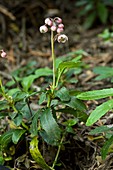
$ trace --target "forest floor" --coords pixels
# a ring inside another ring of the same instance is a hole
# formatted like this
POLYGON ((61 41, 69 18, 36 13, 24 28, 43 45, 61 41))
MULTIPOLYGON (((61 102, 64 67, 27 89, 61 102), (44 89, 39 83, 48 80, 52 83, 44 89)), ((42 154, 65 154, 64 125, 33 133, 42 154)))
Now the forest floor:
MULTIPOLYGON (((96 74, 92 70, 97 66, 113 66, 113 42, 106 42, 98 36, 105 28, 101 25, 96 27, 89 30, 84 30, 79 20, 75 18, 73 13, 69 14, 69 12, 62 14, 57 11, 53 10, 53 13, 59 13, 56 15, 63 16, 63 22, 65 25, 65 32, 69 39, 68 43, 64 45, 58 44, 55 45, 55 52, 58 57, 68 54, 70 52, 74 52, 78 50, 84 50, 82 61, 84 63, 84 67, 81 73, 77 75, 78 82, 74 84, 66 84, 70 89, 71 85, 73 88, 82 90, 83 91, 100 89, 113 87, 109 79, 95 81, 96 74)), ((1 59, 0 66, 0 75, 3 79, 5 83, 6 82, 11 79, 10 72, 24 66, 29 62, 36 61, 36 68, 46 67, 47 66, 51 67, 51 58, 50 41, 50 37, 49 33, 41 35, 39 31, 39 26, 43 24, 45 18, 41 18, 36 28, 36 18, 32 23, 31 27, 28 22, 26 17, 18 17, 18 21, 10 23, 10 21, 7 29, 6 16, 4 16, 2 22, 3 25, 5 22, 5 29, 8 30, 8 34, 2 30, 4 37, 0 36, 1 43, 1 47, 7 52, 7 59, 1 59), (21 18, 21 22, 19 22, 19 18, 21 18)), ((78 123, 75 128, 76 135, 68 134, 66 137, 66 141, 65 148, 62 149, 59 156, 59 159, 62 166, 55 169, 62 170, 113 170, 113 154, 109 154, 104 162, 101 158, 100 150, 105 140, 101 137, 96 139, 95 136, 89 135, 90 130, 102 125, 107 124, 112 124, 112 111, 110 115, 109 113, 91 127, 87 127, 83 122, 78 123)), ((103 102, 102 100, 100 101, 86 101, 86 104, 90 111, 94 109, 98 104, 103 102)), ((53 152, 51 148, 49 148, 49 153, 44 156, 47 161, 53 152)), ((40 78, 41 83, 44 81, 40 78)), ((50 10, 49 12, 50 16, 50 10)))

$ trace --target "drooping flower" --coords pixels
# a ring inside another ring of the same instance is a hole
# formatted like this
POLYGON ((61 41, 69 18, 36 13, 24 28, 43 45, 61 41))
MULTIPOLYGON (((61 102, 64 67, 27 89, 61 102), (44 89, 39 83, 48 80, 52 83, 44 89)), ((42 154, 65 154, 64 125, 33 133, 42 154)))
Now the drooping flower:
POLYGON ((51 30, 54 31, 56 31, 57 28, 54 24, 52 27, 51 25, 51 30))
POLYGON ((6 52, 3 50, 1 50, 1 57, 4 58, 7 56, 6 52))
POLYGON ((46 33, 48 30, 47 26, 46 25, 42 25, 40 28, 40 32, 42 33, 46 33))
POLYGON ((58 17, 54 17, 56 18, 54 19, 56 23, 60 24, 61 22, 62 24, 62 19, 58 17))
POLYGON ((45 21, 45 25, 43 25, 40 27, 40 31, 41 33, 45 33, 49 30, 53 31, 54 33, 56 30, 56 35, 53 34, 54 38, 54 41, 56 41, 56 40, 60 43, 66 43, 64 42, 68 41, 68 37, 64 34, 60 34, 64 31, 64 24, 62 23, 62 19, 58 17, 54 17, 56 18, 46 18, 45 21))
POLYGON ((58 24, 58 28, 64 28, 64 24, 60 23, 62 24, 58 24))
POLYGON ((66 43, 64 42, 68 41, 68 37, 64 34, 62 34, 57 37, 57 41, 60 43, 66 43))
POLYGON ((62 28, 58 28, 57 31, 57 33, 60 33, 64 31, 64 29, 62 28))
POLYGON ((46 18, 45 20, 45 24, 49 25, 47 26, 52 26, 53 24, 52 20, 50 18, 46 18))

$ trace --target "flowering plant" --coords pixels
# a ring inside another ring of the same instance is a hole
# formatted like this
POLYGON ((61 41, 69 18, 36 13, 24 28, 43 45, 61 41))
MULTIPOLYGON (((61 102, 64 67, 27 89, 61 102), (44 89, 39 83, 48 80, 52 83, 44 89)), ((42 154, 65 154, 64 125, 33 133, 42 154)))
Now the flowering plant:
MULTIPOLYGON (((12 73, 13 81, 13 86, 15 83, 17 87, 10 90, 3 86, 2 80, 0 83, 0 94, 2 97, 0 101, 0 115, 1 120, 6 119, 8 123, 6 126, 6 131, 0 137, 0 164, 4 164, 5 160, 10 157, 11 161, 15 155, 16 149, 15 145, 20 145, 24 140, 26 144, 26 151, 25 156, 27 157, 29 152, 32 158, 35 162, 30 165, 32 163, 28 160, 27 166, 27 170, 30 166, 39 165, 43 169, 49 170, 49 169, 53 170, 57 163, 59 155, 66 133, 74 133, 73 126, 79 121, 86 121, 88 115, 85 113, 86 107, 80 100, 75 97, 77 91, 70 89, 68 90, 63 84, 61 80, 63 73, 67 73, 70 68, 76 68, 81 66, 80 57, 74 58, 69 59, 69 62, 65 57, 64 61, 60 60, 57 63, 54 48, 54 44, 56 40, 59 43, 64 43, 68 41, 68 37, 63 33, 64 29, 64 25, 61 18, 55 17, 54 19, 50 18, 45 19, 45 24, 40 27, 40 32, 45 33, 51 30, 51 52, 53 67, 52 69, 46 68, 41 68, 36 70, 31 74, 25 77, 20 78, 17 71, 12 73), (57 153, 55 150, 54 160, 50 161, 52 165, 48 165, 44 159, 39 149, 38 142, 46 143, 49 145, 54 147, 57 146, 58 148, 57 153), (43 88, 42 87, 38 90, 32 88, 33 81, 42 76, 52 76, 52 83, 47 86, 49 87, 43 88), (60 123, 60 119, 64 113, 68 113, 72 115, 72 119, 66 120, 65 119, 60 123), (38 100, 37 109, 34 109, 32 105, 33 103, 33 96, 38 100), (9 154, 12 147, 13 149, 12 154, 9 154)), ((6 53, 1 49, 1 57, 6 57, 6 53)), ((18 158, 14 164, 14 168, 18 167, 18 158)))

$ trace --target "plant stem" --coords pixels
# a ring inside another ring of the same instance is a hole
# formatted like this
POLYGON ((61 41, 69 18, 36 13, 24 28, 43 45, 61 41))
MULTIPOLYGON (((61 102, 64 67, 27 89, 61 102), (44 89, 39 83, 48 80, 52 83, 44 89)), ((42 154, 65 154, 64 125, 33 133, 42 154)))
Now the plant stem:
POLYGON ((64 139, 64 134, 62 137, 59 145, 58 148, 55 159, 53 163, 52 168, 54 169, 55 166, 59 155, 62 143, 64 139))
POLYGON ((51 47, 52 53, 53 67, 53 78, 52 91, 53 94, 55 87, 55 82, 56 84, 55 80, 56 76, 56 72, 55 59, 54 45, 54 34, 52 30, 51 32, 51 47))

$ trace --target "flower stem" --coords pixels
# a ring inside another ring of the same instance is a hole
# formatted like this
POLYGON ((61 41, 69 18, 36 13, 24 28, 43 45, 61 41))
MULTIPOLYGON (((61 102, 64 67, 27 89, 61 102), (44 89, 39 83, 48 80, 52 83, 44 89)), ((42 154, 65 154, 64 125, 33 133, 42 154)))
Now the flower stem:
POLYGON ((53 67, 53 80, 52 89, 52 93, 54 93, 55 85, 56 81, 55 83, 56 73, 55 59, 54 45, 54 34, 52 30, 51 32, 51 47, 52 53, 53 67))
POLYGON ((52 168, 54 169, 55 166, 59 155, 62 144, 62 143, 64 139, 64 134, 62 137, 59 145, 58 148, 55 159, 53 163, 52 168))

